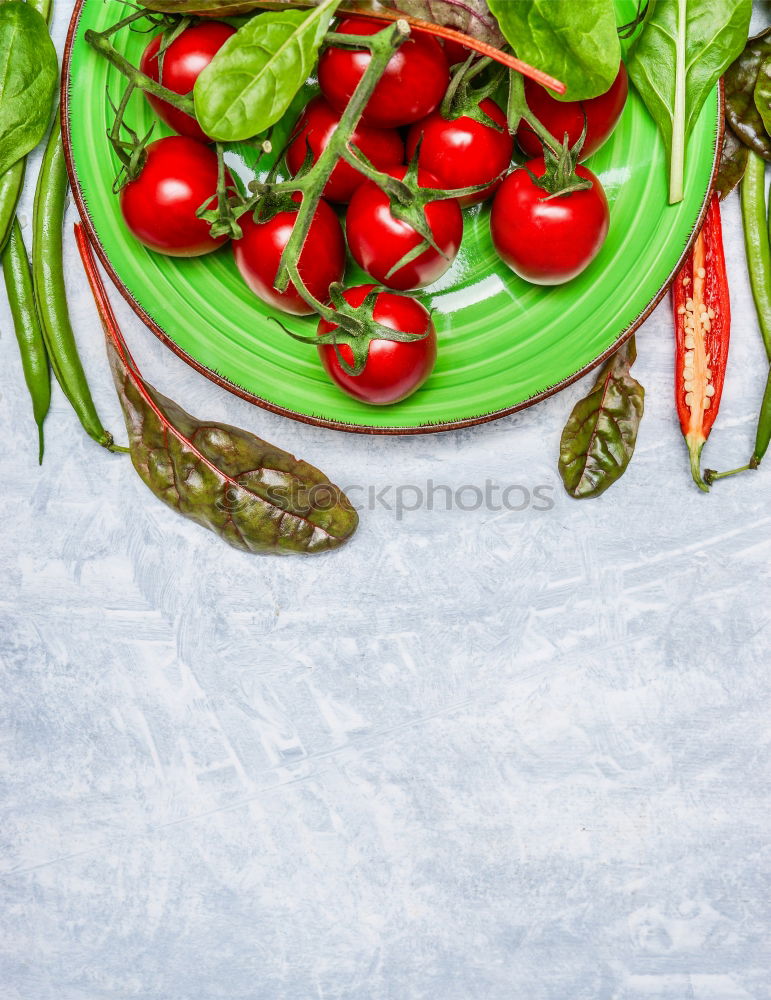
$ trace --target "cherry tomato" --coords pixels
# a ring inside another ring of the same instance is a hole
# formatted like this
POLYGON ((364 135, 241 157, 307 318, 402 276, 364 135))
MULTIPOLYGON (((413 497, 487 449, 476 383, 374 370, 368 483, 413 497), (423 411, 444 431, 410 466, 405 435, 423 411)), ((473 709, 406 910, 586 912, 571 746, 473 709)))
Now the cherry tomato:
MULTIPOLYGON (((416 299, 387 292, 379 292, 373 314, 375 320, 388 328, 402 332, 428 335, 420 340, 404 342, 374 339, 370 342, 368 356, 364 369, 358 376, 350 375, 341 367, 333 344, 319 345, 318 350, 325 369, 335 383, 353 398, 369 403, 383 405, 398 402, 415 392, 428 378, 434 366, 437 352, 436 331, 429 312, 416 299)), ((361 285, 346 290, 343 297, 353 306, 360 306, 373 285, 361 285)), ((351 366, 354 360, 350 346, 340 343, 338 347, 345 361, 351 366)), ((332 332, 337 326, 323 319, 318 326, 318 335, 332 332)))
MULTIPOLYGON (((551 197, 531 179, 526 168, 515 169, 504 181, 494 199, 491 215, 491 232, 494 245, 500 257, 518 275, 534 284, 551 285, 564 283, 582 272, 596 256, 603 244, 609 228, 609 209, 604 191, 597 177, 585 167, 577 166, 576 175, 592 182, 591 188, 551 197)), ((543 176, 545 169, 543 157, 527 162, 526 167, 537 177, 543 176)))
MULTIPOLYGON (((459 250, 463 233, 463 216, 457 199, 433 201, 425 207, 425 215, 435 243, 441 249, 441 253, 430 245, 420 255, 391 274, 392 270, 404 256, 414 249, 423 241, 423 237, 408 223, 392 216, 388 196, 373 182, 367 181, 358 188, 351 201, 346 219, 346 232, 350 251, 357 263, 377 282, 391 288, 402 290, 421 288, 434 282, 448 270, 459 250)), ((428 172, 420 170, 418 177, 419 187, 442 188, 438 179, 428 172)), ((407 167, 395 167, 386 171, 396 178, 403 179, 407 167)))
MULTIPOLYGON (((581 153, 581 160, 585 159, 598 149, 612 134, 624 108, 628 94, 628 78, 626 69, 622 61, 615 81, 607 92, 594 98, 576 102, 558 101, 544 88, 530 79, 525 79, 525 93, 529 108, 538 119, 552 134, 561 143, 566 132, 571 146, 581 137, 586 113, 587 133, 581 153)), ((517 132, 517 141, 526 155, 537 158, 542 152, 542 145, 536 134, 526 122, 521 122, 517 132)))
MULTIPOLYGON (((277 309, 296 315, 311 315, 314 311, 313 307, 304 301, 292 282, 283 293, 273 288, 281 257, 292 232, 297 215, 296 211, 281 211, 267 222, 257 223, 249 214, 239 219, 244 236, 233 243, 235 262, 246 283, 260 299, 277 309)), ((305 285, 315 298, 323 302, 329 301, 329 288, 332 283, 342 280, 345 267, 345 244, 339 220, 329 204, 320 200, 298 262, 299 271, 305 285)))
POLYGON ((496 179, 508 169, 513 153, 513 139, 508 130, 506 115, 494 101, 488 98, 481 101, 480 108, 499 128, 465 116, 452 120, 444 119, 438 110, 410 128, 407 141, 407 155, 412 158, 422 137, 420 149, 420 164, 437 178, 447 191, 494 181, 489 188, 475 195, 469 195, 459 198, 460 204, 465 206, 478 203, 491 196, 500 184, 496 179))
POLYGON ((448 64, 452 66, 466 61, 472 51, 461 43, 450 39, 443 39, 442 43, 448 64))
MULTIPOLYGON (((376 86, 362 117, 363 124, 381 127, 394 127, 410 124, 421 119, 438 107, 449 84, 449 72, 446 58, 439 42, 428 34, 414 33, 397 51, 390 60, 383 76, 376 86)), ((323 53, 319 61, 318 73, 321 90, 332 107, 342 113, 367 68, 371 58, 369 51, 337 48, 330 46, 323 53)), ((371 19, 351 17, 342 19, 336 30, 346 34, 371 35, 383 30, 384 23, 371 19)))
POLYGON ((174 136, 158 139, 147 146, 145 163, 138 177, 124 186, 120 193, 120 205, 127 227, 139 241, 152 250, 169 256, 192 257, 209 253, 226 242, 226 236, 213 240, 209 234, 210 224, 196 217, 196 213, 208 200, 211 207, 215 207, 218 173, 217 156, 212 148, 187 137, 174 136))
MULTIPOLYGON (((292 175, 296 175, 305 161, 309 144, 315 162, 329 143, 340 119, 339 114, 331 108, 321 95, 309 103, 297 123, 286 156, 288 166, 292 175)), ((404 145, 398 131, 359 125, 353 133, 351 144, 359 149, 376 168, 381 169, 404 162, 404 145)), ((324 196, 332 202, 347 203, 364 179, 362 174, 347 163, 341 160, 335 168, 324 190, 324 196)))
MULTIPOLYGON (((194 24, 184 30, 166 49, 159 63, 158 55, 163 35, 156 35, 147 45, 143 53, 140 64, 141 71, 174 93, 185 95, 191 93, 199 75, 226 41, 236 33, 234 28, 220 20, 194 24)), ((155 96, 147 94, 147 99, 160 118, 178 134, 204 141, 209 141, 195 119, 155 96)))

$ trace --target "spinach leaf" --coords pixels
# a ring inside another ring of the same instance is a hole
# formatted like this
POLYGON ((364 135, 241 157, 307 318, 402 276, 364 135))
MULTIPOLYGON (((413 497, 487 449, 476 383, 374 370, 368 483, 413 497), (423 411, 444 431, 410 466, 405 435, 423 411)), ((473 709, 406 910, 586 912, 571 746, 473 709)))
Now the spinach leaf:
POLYGON ((205 133, 219 141, 241 141, 260 133, 280 119, 312 70, 331 18, 340 0, 324 0, 311 11, 289 10, 258 15, 245 24, 226 42, 197 79, 194 90, 196 115, 205 133))
POLYGON ((576 404, 563 431, 560 444, 559 470, 566 491, 576 499, 599 496, 623 475, 633 455, 639 426, 644 410, 644 388, 630 375, 630 368, 636 358, 636 344, 633 336, 604 366, 591 393, 576 404))
POLYGON ((725 199, 743 178, 747 165, 749 153, 748 147, 742 143, 728 126, 725 130, 723 146, 715 187, 721 200, 725 199))
POLYGON ((51 41, 45 19, 29 4, 13 0, 0 5, 0 175, 34 148, 42 140, 48 125, 58 77, 58 63, 55 49, 51 41))
POLYGON ((741 51, 747 36, 752 10, 752 0, 660 0, 632 48, 627 66, 631 78, 662 134, 670 162, 669 202, 673 204, 683 199, 685 149, 687 139, 709 93, 721 75, 741 51))
POLYGON ((738 137, 750 148, 767 160, 771 160, 771 139, 766 131, 763 120, 756 105, 754 93, 761 65, 767 57, 771 56, 771 27, 759 35, 749 40, 743 51, 725 73, 726 107, 726 115, 731 127, 738 137))
POLYGON ((498 20, 501 30, 519 58, 536 66, 565 83, 568 89, 562 100, 579 100, 594 97, 608 90, 618 73, 621 51, 615 20, 615 10, 612 0, 533 0, 514 2, 510 0, 488 0, 489 7, 498 20))
POLYGON ((767 56, 761 65, 754 90, 754 102, 763 122, 767 136, 771 136, 771 56, 767 56))

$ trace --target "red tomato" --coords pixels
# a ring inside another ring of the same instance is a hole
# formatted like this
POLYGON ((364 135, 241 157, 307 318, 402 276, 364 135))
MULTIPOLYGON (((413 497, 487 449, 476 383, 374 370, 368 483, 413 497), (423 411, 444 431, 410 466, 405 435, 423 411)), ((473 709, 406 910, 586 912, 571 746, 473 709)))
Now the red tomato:
MULTIPOLYGON (((436 331, 429 312, 415 299, 386 292, 379 292, 373 314, 375 320, 388 328, 407 333, 428 334, 424 339, 405 342, 374 339, 370 342, 367 360, 363 371, 357 376, 348 374, 341 366, 333 345, 325 344, 318 347, 319 354, 325 369, 335 383, 352 397, 368 403, 383 405, 398 402, 415 392, 428 378, 435 364, 437 350, 436 331)), ((344 297, 352 306, 359 306, 374 285, 362 285, 345 290, 344 297)), ((345 361, 352 366, 354 359, 350 346, 342 343, 337 346, 345 361)), ((318 326, 318 335, 332 332, 337 326, 323 319, 318 326)))
MULTIPOLYGON (((140 64, 141 71, 168 89, 180 95, 191 93, 199 75, 226 41, 235 34, 235 29, 224 22, 211 21, 204 24, 193 24, 182 32, 164 52, 159 66, 158 54, 163 36, 158 34, 148 44, 143 53, 140 64)), ((195 119, 157 97, 148 94, 147 99, 160 118, 178 134, 205 141, 209 141, 195 119)))
POLYGON ((468 58, 472 51, 462 44, 456 41, 448 39, 443 39, 442 43, 448 63, 451 66, 464 62, 468 58))
POLYGON ((213 149, 187 137, 175 136, 158 139, 146 147, 147 158, 139 176, 120 190, 120 206, 128 228, 139 241, 152 250, 169 256, 192 257, 209 253, 226 242, 226 236, 213 240, 209 234, 210 224, 196 217, 196 212, 209 200, 209 207, 214 207, 217 187, 218 161, 213 149))
MULTIPOLYGON (((499 129, 466 116, 451 120, 444 119, 438 110, 411 127, 407 141, 407 158, 412 159, 421 136, 420 165, 437 177, 447 191, 493 181, 509 167, 513 152, 513 139, 508 130, 506 115, 494 101, 488 98, 480 103, 481 110, 501 128, 499 129)), ((485 200, 493 194, 500 181, 480 193, 459 198, 461 205, 471 205, 485 200)))
MULTIPOLYGON (((421 288, 434 282, 448 270, 459 250, 463 234, 463 218, 458 200, 450 199, 430 202, 425 209, 425 216, 436 244, 442 253, 430 246, 416 258, 388 276, 393 267, 408 253, 419 245, 423 238, 412 226, 392 215, 387 195, 373 182, 367 181, 358 188, 351 201, 346 219, 346 231, 349 248, 355 260, 377 282, 391 288, 406 290, 421 288)), ((417 181, 421 187, 441 188, 439 181, 430 173, 420 170, 417 181)), ((402 179, 406 173, 406 167, 395 167, 387 170, 392 176, 402 179)))
MULTIPOLYGON (((246 283, 259 298, 275 308, 294 315, 310 315, 315 311, 300 295, 292 282, 281 294, 274 287, 281 256, 291 235, 296 218, 296 211, 282 211, 265 223, 255 222, 250 214, 239 219, 244 236, 233 243, 235 262, 246 283)), ((345 244, 340 224, 333 210, 325 201, 320 200, 298 262, 299 271, 304 283, 313 296, 323 303, 329 301, 329 288, 332 283, 342 280, 345 267, 345 244)))
MULTIPOLYGON (((421 119, 439 106, 449 83, 449 72, 446 58, 439 42, 428 34, 414 33, 391 58, 367 105, 362 120, 363 124, 384 127, 393 127, 410 124, 421 119)), ((318 70, 319 82, 324 95, 333 108, 342 113, 368 66, 371 56, 368 50, 357 50, 328 47, 320 57, 318 70)), ((341 33, 363 35, 375 34, 383 29, 384 23, 371 19, 351 17, 342 19, 336 30, 341 33)))
MULTIPOLYGON (((544 88, 530 79, 525 79, 525 93, 529 108, 538 119, 552 134, 561 143, 566 132, 571 146, 581 137, 586 112, 587 132, 580 159, 585 159, 598 149, 612 134, 624 108, 628 94, 628 79, 626 69, 622 61, 615 81, 607 92, 594 98, 576 102, 558 101, 544 88)), ((537 157, 543 153, 542 144, 527 122, 521 122, 517 132, 517 142, 528 156, 537 157)))
MULTIPOLYGON (((518 168, 505 179, 494 200, 491 215, 491 232, 494 245, 500 257, 518 275, 534 284, 553 285, 564 283, 582 272, 596 256, 603 244, 609 229, 609 209, 604 191, 597 177, 585 167, 579 165, 576 169, 577 176, 592 181, 592 187, 565 195, 551 197, 531 179, 526 169, 518 168)), ((526 165, 537 178, 546 172, 543 157, 529 161, 526 165)))
MULTIPOLYGON (((292 175, 296 175, 305 161, 309 143, 314 164, 328 144, 340 120, 339 114, 332 109, 322 96, 318 96, 309 103, 297 123, 286 156, 288 166, 292 175)), ((376 168, 381 169, 404 162, 404 145, 398 131, 389 129, 382 129, 359 125, 353 133, 351 144, 359 149, 376 168)), ((335 168, 324 190, 324 196, 333 202, 347 203, 364 178, 356 169, 341 160, 335 168)))

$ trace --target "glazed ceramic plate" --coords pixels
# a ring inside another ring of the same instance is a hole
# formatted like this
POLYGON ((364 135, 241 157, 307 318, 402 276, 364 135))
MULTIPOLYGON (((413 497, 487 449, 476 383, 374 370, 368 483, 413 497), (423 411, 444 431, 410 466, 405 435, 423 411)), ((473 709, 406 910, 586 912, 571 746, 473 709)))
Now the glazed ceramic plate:
MULTIPOLYGON (((106 93, 117 102, 123 90, 123 77, 85 44, 86 29, 101 30, 125 16, 125 6, 115 0, 79 0, 74 12, 67 45, 63 83, 64 132, 73 189, 85 223, 102 260, 119 289, 152 330, 181 356, 221 385, 264 407, 303 420, 347 430, 392 433, 441 430, 488 420, 527 406, 571 382, 610 354, 639 325, 666 290, 697 226, 710 188, 722 126, 720 96, 717 87, 708 98, 689 142, 684 202, 669 208, 664 148, 657 129, 634 91, 612 139, 587 162, 603 182, 611 207, 611 231, 600 255, 578 279, 558 288, 536 287, 516 278, 496 257, 489 234, 489 207, 468 212, 462 249, 452 269, 424 295, 434 312, 440 342, 436 369, 423 388, 403 403, 377 408, 353 401, 329 382, 313 347, 290 339, 271 318, 276 314, 251 294, 241 279, 228 248, 195 260, 171 259, 145 250, 124 227, 112 186, 119 167, 105 135, 113 120, 106 93)), ((116 38, 116 45, 137 65, 148 35, 124 30, 116 38)), ((148 103, 138 93, 131 101, 129 120, 141 135, 153 121, 148 103)), ((244 179, 250 177, 250 164, 235 150, 229 155, 232 168, 244 179)), ((617 0, 620 23, 634 17, 635 0, 617 0)), ((315 328, 312 320, 288 319, 293 328, 308 335, 315 328)), ((364 276, 351 265, 346 281, 358 284, 364 276)))

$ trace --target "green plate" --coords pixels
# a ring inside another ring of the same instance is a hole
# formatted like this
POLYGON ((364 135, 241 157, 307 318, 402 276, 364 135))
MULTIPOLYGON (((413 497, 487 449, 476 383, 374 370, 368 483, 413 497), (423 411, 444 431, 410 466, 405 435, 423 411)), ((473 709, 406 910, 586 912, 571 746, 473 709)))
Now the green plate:
MULTIPOLYGON (((579 278, 557 289, 531 286, 514 275, 497 259, 490 238, 487 206, 468 212, 462 249, 452 269, 424 294, 434 311, 439 337, 439 356, 434 373, 422 389, 407 400, 389 407, 372 407, 349 398, 328 381, 313 347, 292 340, 269 318, 276 314, 252 295, 240 278, 228 248, 195 260, 170 259, 145 250, 126 231, 111 187, 119 166, 105 136, 112 120, 107 91, 118 102, 124 79, 83 41, 87 28, 101 30, 125 16, 125 6, 115 0, 80 0, 74 11, 66 50, 63 89, 65 135, 72 185, 83 219, 114 282, 151 329, 191 364, 225 387, 260 405, 295 418, 347 430, 394 433, 448 429, 494 418, 531 404, 568 384, 610 354, 642 321, 667 289, 699 220, 709 192, 723 126, 718 87, 710 95, 697 122, 688 148, 684 202, 668 207, 664 148, 657 129, 634 91, 612 139, 587 162, 603 182, 611 207, 611 231, 601 254, 579 278)), ((149 36, 124 30, 115 42, 136 65, 149 36)), ((129 120, 141 135, 153 122, 149 105, 137 94, 129 120)), ((634 18, 635 0, 617 0, 620 23, 634 18)), ((314 330, 312 320, 289 320, 295 329, 314 330)), ((352 266, 346 280, 357 283, 361 276, 352 266)), ((249 167, 236 161, 237 173, 249 167)))

